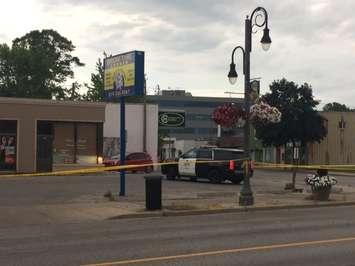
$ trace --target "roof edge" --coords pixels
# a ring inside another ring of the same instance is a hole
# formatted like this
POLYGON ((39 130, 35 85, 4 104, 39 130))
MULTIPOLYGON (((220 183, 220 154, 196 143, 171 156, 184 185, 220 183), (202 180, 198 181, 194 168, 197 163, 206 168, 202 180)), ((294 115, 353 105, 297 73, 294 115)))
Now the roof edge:
POLYGON ((0 104, 7 104, 11 103, 16 104, 40 105, 51 105, 68 106, 81 107, 85 106, 98 107, 105 107, 107 103, 103 102, 93 102, 81 101, 55 100, 44 99, 28 98, 7 97, 0 97, 0 104))

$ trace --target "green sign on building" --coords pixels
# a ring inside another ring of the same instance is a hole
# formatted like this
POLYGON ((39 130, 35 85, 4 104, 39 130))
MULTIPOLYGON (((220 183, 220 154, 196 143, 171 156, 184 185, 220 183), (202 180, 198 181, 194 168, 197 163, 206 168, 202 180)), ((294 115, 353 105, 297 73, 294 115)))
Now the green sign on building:
POLYGON ((183 112, 163 111, 160 111, 162 112, 159 112, 159 127, 185 127, 185 113, 183 112))

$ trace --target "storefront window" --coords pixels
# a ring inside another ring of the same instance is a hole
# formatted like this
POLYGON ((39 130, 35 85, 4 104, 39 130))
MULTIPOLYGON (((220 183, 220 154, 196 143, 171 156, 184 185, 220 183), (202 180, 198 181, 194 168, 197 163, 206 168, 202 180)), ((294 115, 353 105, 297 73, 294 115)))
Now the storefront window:
POLYGON ((97 128, 96 124, 85 124, 79 123, 77 126, 77 163, 82 164, 96 164, 97 162, 97 128))
POLYGON ((53 164, 71 164, 75 163, 82 164, 97 164, 97 124, 93 123, 73 123, 55 122, 54 125, 53 157, 53 164))
POLYGON ((53 164, 70 164, 76 162, 74 157, 75 153, 74 144, 74 123, 54 123, 54 130, 53 153, 53 164))
POLYGON ((12 170, 16 170, 16 148, 17 128, 17 121, 7 120, 0 120, 0 171, 12 170))

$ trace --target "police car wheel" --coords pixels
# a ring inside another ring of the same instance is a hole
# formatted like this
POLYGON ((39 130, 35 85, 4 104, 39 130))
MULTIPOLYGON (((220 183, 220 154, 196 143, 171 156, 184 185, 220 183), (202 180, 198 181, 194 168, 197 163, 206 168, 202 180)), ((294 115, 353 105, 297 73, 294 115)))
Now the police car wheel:
POLYGON ((223 181, 218 170, 217 169, 213 169, 208 172, 208 178, 210 181, 210 182, 215 184, 220 183, 223 181))

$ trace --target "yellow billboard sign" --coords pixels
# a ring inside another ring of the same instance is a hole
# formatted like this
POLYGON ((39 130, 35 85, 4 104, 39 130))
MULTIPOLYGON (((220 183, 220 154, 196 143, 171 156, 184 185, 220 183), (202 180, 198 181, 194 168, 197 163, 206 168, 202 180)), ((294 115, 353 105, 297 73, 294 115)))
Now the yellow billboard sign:
POLYGON ((120 85, 127 87, 129 87, 134 86, 135 76, 134 67, 134 63, 130 63, 132 64, 121 65, 117 65, 105 70, 105 90, 117 89, 120 85), (121 84, 122 81, 125 84, 121 84), (123 76, 123 81, 122 79, 123 76))
POLYGON ((106 98, 109 99, 121 96, 143 95, 144 77, 144 52, 134 51, 126 53, 117 55, 105 58, 104 63, 104 87, 106 98))

